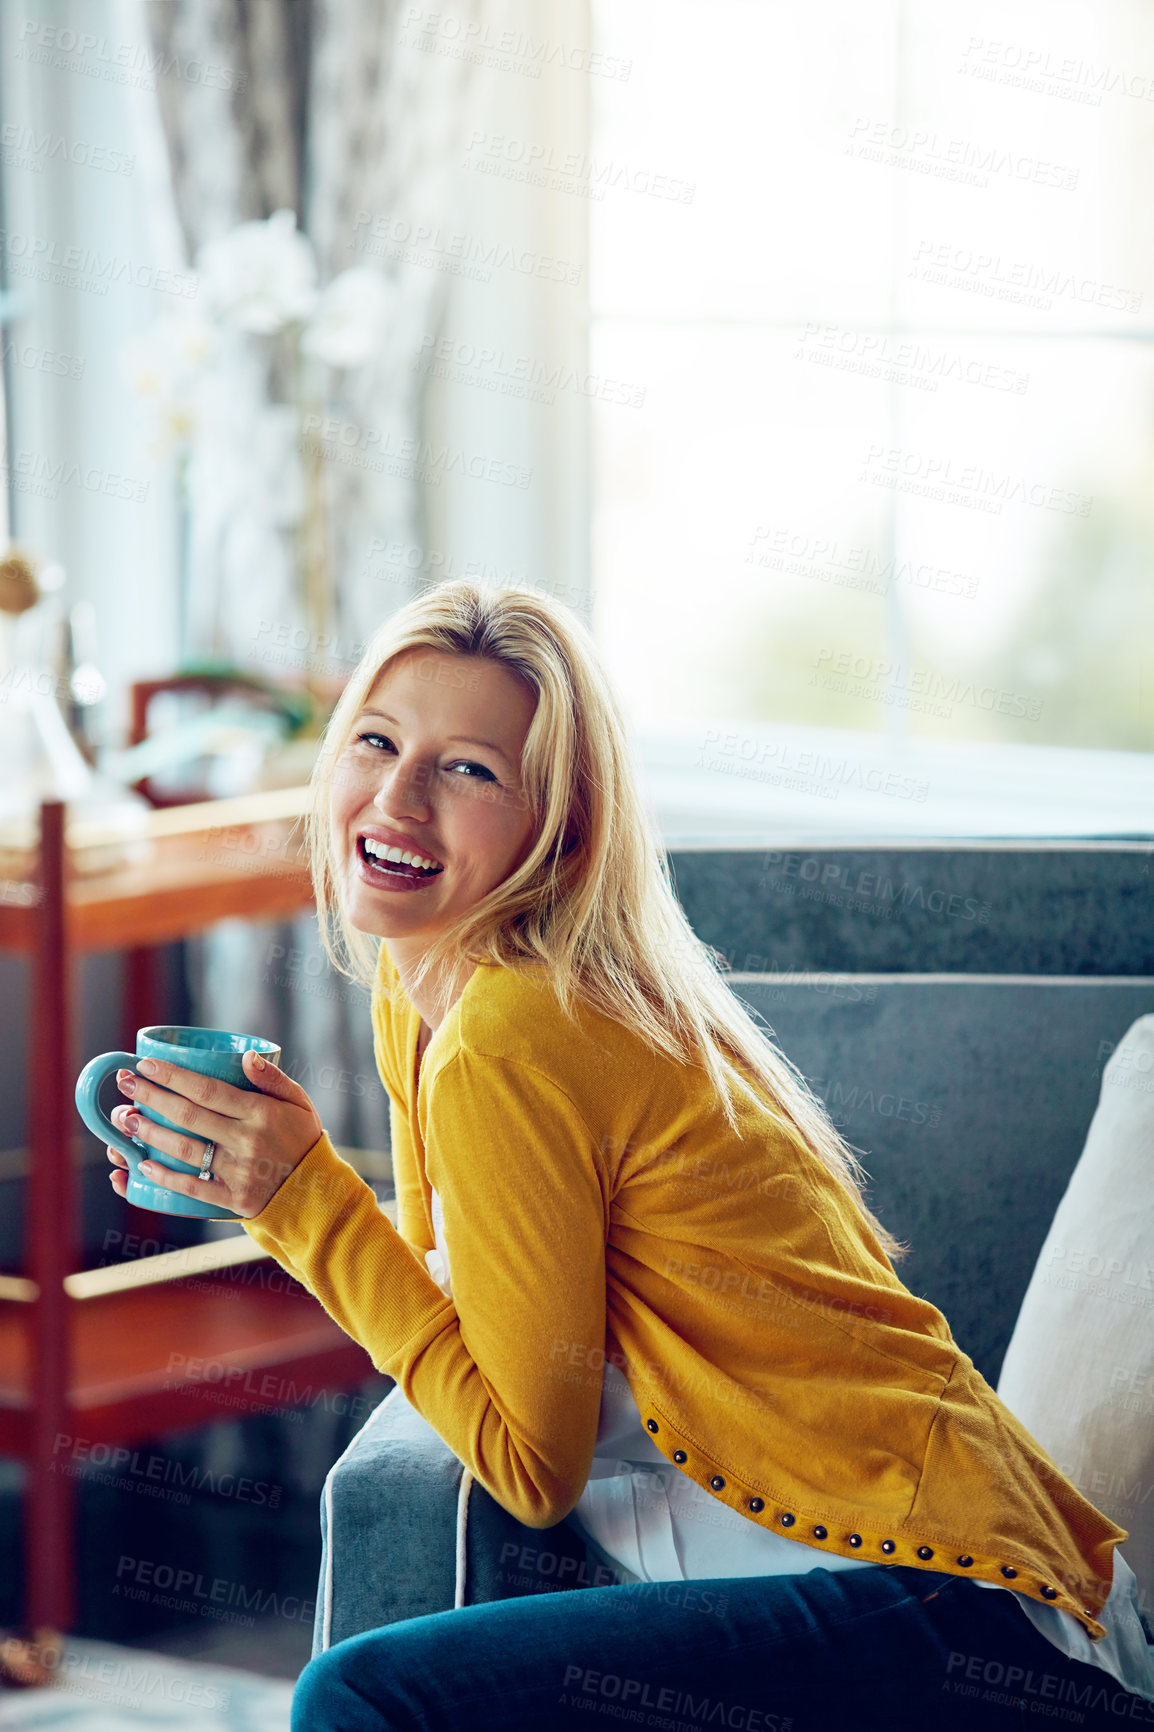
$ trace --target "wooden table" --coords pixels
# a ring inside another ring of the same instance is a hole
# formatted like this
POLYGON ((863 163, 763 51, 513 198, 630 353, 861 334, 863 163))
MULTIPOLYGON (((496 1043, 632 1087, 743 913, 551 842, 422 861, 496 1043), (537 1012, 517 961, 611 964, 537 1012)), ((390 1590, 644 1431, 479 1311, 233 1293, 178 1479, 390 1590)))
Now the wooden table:
POLYGON ((67 825, 65 805, 55 800, 42 805, 38 882, 5 886, 0 901, 0 947, 30 955, 33 1003, 28 1082, 30 1163, 27 1188, 25 1274, 0 1278, 0 1452, 26 1461, 26 1621, 30 1629, 68 1630, 75 1618, 74 1481, 62 1468, 77 1436, 91 1443, 130 1444, 171 1429, 299 1404, 300 1393, 354 1388, 373 1372, 370 1359, 296 1282, 253 1280, 262 1253, 245 1235, 106 1269, 81 1271, 73 1148, 77 1118, 71 1087, 60 1087, 61 1075, 74 1080, 83 1062, 73 1050, 74 958, 83 951, 126 949, 129 1016, 150 1023, 148 948, 191 935, 228 916, 282 921, 313 905, 302 835, 308 789, 298 788, 159 810, 145 819, 155 852, 148 861, 87 878, 74 872, 73 853, 108 839, 91 826, 67 825))

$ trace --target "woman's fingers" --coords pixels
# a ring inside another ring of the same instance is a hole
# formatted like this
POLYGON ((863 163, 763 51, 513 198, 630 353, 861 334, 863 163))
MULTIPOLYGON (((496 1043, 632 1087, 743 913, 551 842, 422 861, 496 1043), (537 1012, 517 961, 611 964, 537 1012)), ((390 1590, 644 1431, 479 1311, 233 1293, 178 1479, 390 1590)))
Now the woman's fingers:
POLYGON ((134 1106, 145 1106, 199 1138, 225 1139, 238 1128, 236 1118, 211 1109, 190 1099, 185 1095, 146 1081, 123 1069, 117 1073, 117 1085, 134 1106))
POLYGON ((212 1133, 207 1133, 203 1136, 186 1135, 183 1131, 173 1131, 157 1124, 131 1106, 122 1106, 114 1109, 110 1116, 117 1128, 165 1154, 198 1167, 204 1152, 204 1144, 212 1133))
POLYGON ((128 1165, 127 1159, 119 1150, 110 1145, 106 1149, 108 1160, 115 1166, 123 1169, 127 1169, 128 1165))
MULTIPOLYGON (((150 1147, 198 1168, 204 1152, 204 1142, 157 1125, 130 1107, 118 1107, 113 1110, 110 1116, 114 1124, 127 1135, 132 1135, 150 1147)), ((171 1189, 180 1188, 168 1182, 182 1176, 160 1163, 159 1171, 166 1176, 159 1181, 171 1189)), ((223 1152, 217 1149, 213 1159, 214 1177, 219 1178, 217 1168, 223 1152)), ((140 1152, 147 1158, 147 1148, 140 1152)), ((197 1185, 205 1183, 196 1178, 197 1185)))
MULTIPOLYGON (((142 1159, 140 1170, 141 1177, 168 1190, 202 1201, 209 1200, 238 1213, 255 1212, 242 1210, 233 1199, 223 1167, 235 1177, 236 1165, 234 1159, 218 1147, 214 1153, 211 1181, 200 1180, 199 1172, 191 1174, 169 1168, 162 1162, 142 1159)), ((155 1124, 129 1107, 117 1107, 110 1116, 117 1127, 162 1153, 172 1156, 198 1168, 204 1152, 204 1141, 190 1139, 155 1124)), ((125 1194, 115 1183, 116 1175, 112 1175, 115 1189, 125 1194)), ((147 1149, 141 1153, 147 1158, 147 1149)))
MULTIPOLYGON (((323 1133, 320 1117, 304 1089, 278 1067, 250 1052, 245 1054, 245 1074, 254 1086, 249 1091, 160 1061, 138 1061, 140 1068, 149 1063, 151 1080, 126 1070, 118 1071, 117 1082, 133 1103, 117 1107, 111 1116, 116 1128, 134 1137, 143 1149, 185 1163, 179 1172, 160 1163, 153 1172, 140 1168, 144 1177, 170 1190, 204 1201, 208 1197, 244 1219, 258 1215, 323 1133), (199 1167, 208 1139, 217 1146, 212 1169, 213 1193, 199 1177, 199 1167), (162 1115, 171 1125, 159 1125, 137 1107, 162 1115)), ((111 1175, 120 1195, 118 1174, 111 1175)))
POLYGON ((205 1110, 215 1121, 244 1119, 250 1116, 253 1098, 251 1091, 240 1089, 225 1081, 157 1059, 138 1059, 137 1071, 121 1070, 116 1073, 121 1089, 182 1124, 188 1121, 169 1109, 175 1098, 205 1110), (122 1079, 127 1079, 131 1086, 124 1089, 122 1079))
MULTIPOLYGON (((141 1114, 140 1126, 151 1125, 162 1134, 155 1136, 133 1126, 129 1131, 180 1159, 199 1164, 203 1141, 225 1142, 235 1146, 237 1132, 241 1127, 239 1117, 229 1110, 229 1095, 248 1104, 251 1117, 253 1096, 216 1079, 156 1061, 157 1068, 162 1068, 174 1088, 167 1088, 124 1069, 117 1071, 117 1082, 122 1092, 130 1097, 131 1107, 146 1106, 189 1134, 184 1137, 172 1132, 165 1133, 176 1141, 163 1141, 163 1130, 141 1114), (185 1079, 191 1079, 191 1086, 185 1087, 185 1079)), ((124 1128, 124 1118, 113 1117, 119 1128, 124 1128)))

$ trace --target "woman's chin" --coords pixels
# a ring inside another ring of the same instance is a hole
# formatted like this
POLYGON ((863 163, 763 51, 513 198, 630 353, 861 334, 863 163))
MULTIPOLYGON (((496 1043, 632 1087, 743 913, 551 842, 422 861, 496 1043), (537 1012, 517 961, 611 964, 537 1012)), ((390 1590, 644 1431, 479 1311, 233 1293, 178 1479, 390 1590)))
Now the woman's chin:
POLYGON ((350 909, 347 916, 350 926, 357 931, 370 936, 385 938, 402 935, 413 930, 414 922, 405 920, 402 911, 395 911, 387 908, 370 910, 362 909, 350 909))
POLYGON ((385 938, 406 936, 420 930, 424 923, 418 910, 412 906, 407 898, 373 900, 372 904, 354 894, 346 903, 346 917, 352 929, 370 936, 385 938))

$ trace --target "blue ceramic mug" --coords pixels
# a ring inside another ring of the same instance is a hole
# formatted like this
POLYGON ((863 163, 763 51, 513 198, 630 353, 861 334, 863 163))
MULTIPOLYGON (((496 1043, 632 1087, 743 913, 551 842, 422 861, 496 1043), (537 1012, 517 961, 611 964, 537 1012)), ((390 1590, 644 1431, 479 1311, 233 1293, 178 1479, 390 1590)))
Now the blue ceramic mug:
MULTIPOLYGON (((182 1196, 139 1175, 140 1161, 148 1158, 178 1172, 197 1175, 200 1165, 191 1165, 120 1131, 108 1117, 112 1106, 129 1104, 114 1082, 119 1068, 135 1070, 138 1059, 151 1056, 223 1081, 241 1089, 258 1092, 241 1067, 244 1052, 254 1050, 279 1067, 282 1049, 264 1038, 215 1029, 161 1025, 138 1030, 136 1053, 110 1052, 91 1059, 77 1079, 75 1098, 80 1117, 95 1135, 124 1154, 130 1167, 125 1199, 139 1207, 168 1214, 213 1219, 240 1219, 235 1213, 212 1201, 213 1185, 206 1183, 204 1200, 182 1196), (102 1092, 110 1104, 102 1105, 102 1092)), ((135 1109, 159 1125, 181 1132, 181 1128, 153 1109, 133 1101, 135 1109)))

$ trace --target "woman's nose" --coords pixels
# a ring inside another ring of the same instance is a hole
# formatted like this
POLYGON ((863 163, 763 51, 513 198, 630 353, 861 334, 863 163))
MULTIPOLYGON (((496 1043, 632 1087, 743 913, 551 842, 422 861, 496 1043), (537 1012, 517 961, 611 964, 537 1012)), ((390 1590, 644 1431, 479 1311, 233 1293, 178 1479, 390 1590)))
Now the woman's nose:
POLYGON ((422 763, 402 764, 396 764, 392 777, 378 790, 373 803, 380 811, 391 811, 400 816, 404 811, 414 809, 422 811, 428 808, 431 784, 431 776, 428 766, 422 763))

